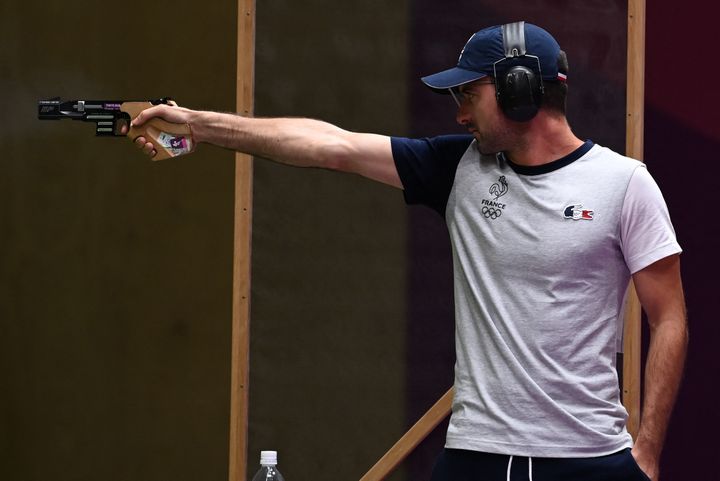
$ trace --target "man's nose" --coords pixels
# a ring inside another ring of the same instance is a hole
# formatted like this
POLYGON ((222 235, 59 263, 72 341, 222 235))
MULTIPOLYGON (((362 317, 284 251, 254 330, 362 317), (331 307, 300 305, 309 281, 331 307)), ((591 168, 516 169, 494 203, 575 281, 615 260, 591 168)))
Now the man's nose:
POLYGON ((471 120, 469 113, 469 111, 465 106, 461 104, 457 109, 456 118, 456 122, 461 125, 467 125, 471 120))

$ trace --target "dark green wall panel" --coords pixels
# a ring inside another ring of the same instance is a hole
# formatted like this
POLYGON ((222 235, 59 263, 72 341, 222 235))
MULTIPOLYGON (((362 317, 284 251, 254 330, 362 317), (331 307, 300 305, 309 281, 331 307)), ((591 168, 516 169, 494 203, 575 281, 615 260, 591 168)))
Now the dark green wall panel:
MULTIPOLYGON (((406 293, 406 212, 400 191, 351 176, 316 170, 292 169, 257 160, 255 166, 251 350, 249 475, 256 469, 260 449, 279 449, 281 469, 288 479, 359 479, 404 432, 406 293)), ((260 116, 306 116, 328 121, 350 130, 406 135, 406 2, 352 1, 342 3, 319 0, 297 3, 282 1, 257 3, 256 114, 260 116)))

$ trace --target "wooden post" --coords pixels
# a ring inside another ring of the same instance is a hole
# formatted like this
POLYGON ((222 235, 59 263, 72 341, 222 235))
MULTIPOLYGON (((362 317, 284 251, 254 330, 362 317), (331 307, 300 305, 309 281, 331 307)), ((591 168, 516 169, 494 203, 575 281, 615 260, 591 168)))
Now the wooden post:
MULTIPOLYGON (((249 372, 250 278, 252 207, 252 156, 237 153, 235 159, 235 200, 234 233, 233 286, 231 361, 231 394, 229 448, 229 481, 244 481, 246 477, 247 459, 248 390, 249 372)), ((238 113, 247 116, 253 115, 255 31, 255 0, 238 0, 237 78, 236 107, 238 113)))
MULTIPOLYGON (((645 0, 628 0, 627 78, 626 155, 639 160, 643 160, 644 137, 644 82, 645 60, 645 0)), ((641 373, 641 307, 632 283, 628 292, 625 309, 625 318, 623 368, 623 402, 629 414, 627 429, 634 438, 637 434, 640 421, 640 401, 642 388, 641 373)))

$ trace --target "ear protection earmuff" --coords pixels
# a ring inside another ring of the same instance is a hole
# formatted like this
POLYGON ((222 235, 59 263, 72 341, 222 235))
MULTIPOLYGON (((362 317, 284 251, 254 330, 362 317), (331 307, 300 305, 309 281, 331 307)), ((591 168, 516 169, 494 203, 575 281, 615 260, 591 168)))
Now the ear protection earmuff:
POLYGON ((496 94, 498 103, 506 116, 512 120, 520 122, 528 121, 536 115, 541 105, 544 92, 539 57, 528 55, 526 51, 524 21, 502 25, 503 43, 505 57, 495 62, 493 68, 496 84, 496 94))

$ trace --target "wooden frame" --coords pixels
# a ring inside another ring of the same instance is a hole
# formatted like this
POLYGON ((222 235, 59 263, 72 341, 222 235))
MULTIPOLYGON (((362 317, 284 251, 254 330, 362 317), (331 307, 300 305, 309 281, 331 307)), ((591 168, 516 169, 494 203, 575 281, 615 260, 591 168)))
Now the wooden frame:
MULTIPOLYGON (((233 271, 233 302, 230 435, 229 452, 229 481, 244 481, 247 465, 247 441, 249 354, 250 268, 252 209, 252 157, 236 153, 235 192, 235 237, 233 271)), ((628 0, 627 85, 626 155, 641 160, 643 156, 644 128, 645 14, 645 0, 628 0)), ((641 380, 640 364, 641 348, 641 307, 631 283, 626 301, 623 370, 623 401, 629 413, 628 430, 635 437, 639 428, 641 380)), ((453 393, 450 388, 430 409, 363 477, 360 481, 378 481, 387 477, 428 434, 450 413, 453 393)), ((237 111, 245 115, 253 115, 255 16, 255 0, 238 0, 237 97, 237 111)))
MULTIPOLYGON (((252 222, 252 156, 237 153, 235 157, 235 197, 232 316, 230 429, 229 438, 229 481, 244 481, 246 477, 247 461, 247 444, 249 364, 250 287, 251 232, 252 222)), ((254 83, 255 21, 255 0, 238 0, 237 59, 237 73, 236 108, 238 113, 248 116, 253 116, 254 83)))
MULTIPOLYGON (((627 78, 626 155, 643 161, 644 137, 644 83, 645 61, 645 25, 646 11, 645 0, 628 0, 627 78)), ((632 283, 628 292, 625 309, 625 319, 623 369, 623 402, 629 414, 627 426, 629 432, 635 438, 639 429, 641 408, 640 403, 642 386, 641 375, 641 307, 632 283)))

